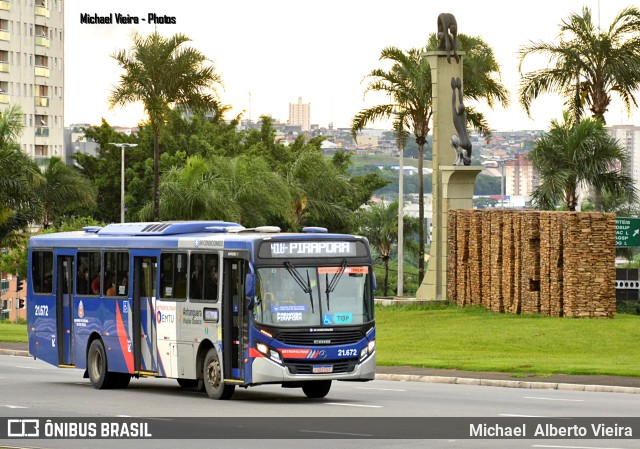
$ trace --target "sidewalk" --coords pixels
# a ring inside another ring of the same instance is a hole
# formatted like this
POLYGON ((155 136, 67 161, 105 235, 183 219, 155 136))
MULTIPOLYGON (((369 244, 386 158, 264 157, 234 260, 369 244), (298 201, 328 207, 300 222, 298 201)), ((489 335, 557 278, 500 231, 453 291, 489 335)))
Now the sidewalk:
MULTIPOLYGON (((587 375, 569 375, 559 374, 546 377, 514 377, 510 373, 488 372, 479 372, 400 366, 376 366, 376 379, 383 380, 474 385, 534 389, 548 389, 582 391, 599 392, 610 392, 634 394, 640 394, 640 377, 603 376, 587 375)), ((28 345, 24 343, 14 343, 0 342, 0 355, 7 355, 28 357, 28 345)))

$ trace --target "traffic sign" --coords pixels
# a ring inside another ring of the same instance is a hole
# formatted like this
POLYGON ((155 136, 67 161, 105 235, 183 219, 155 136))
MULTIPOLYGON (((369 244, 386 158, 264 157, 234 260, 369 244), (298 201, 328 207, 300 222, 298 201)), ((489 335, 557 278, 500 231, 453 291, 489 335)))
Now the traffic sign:
POLYGON ((640 247, 640 218, 634 218, 616 217, 616 247, 640 247))

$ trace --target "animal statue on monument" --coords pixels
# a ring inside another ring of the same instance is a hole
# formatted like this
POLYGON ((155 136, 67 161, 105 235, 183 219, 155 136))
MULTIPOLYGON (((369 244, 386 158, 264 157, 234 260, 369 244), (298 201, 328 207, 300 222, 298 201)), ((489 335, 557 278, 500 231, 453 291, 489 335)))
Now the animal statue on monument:
POLYGON ((452 147, 456 153, 457 157, 454 165, 462 165, 469 166, 471 163, 471 157, 472 145, 466 127, 466 110, 463 102, 462 89, 462 80, 458 77, 452 77, 451 81, 452 93, 452 111, 453 123, 457 133, 451 137, 451 143, 452 147))
POLYGON ((452 51, 458 65, 460 62, 460 57, 457 53, 458 46, 458 42, 457 38, 458 32, 457 22, 453 14, 447 13, 442 13, 438 15, 437 24, 438 26, 437 37, 439 41, 438 50, 442 50, 447 52, 447 62, 451 64, 451 55, 452 51))

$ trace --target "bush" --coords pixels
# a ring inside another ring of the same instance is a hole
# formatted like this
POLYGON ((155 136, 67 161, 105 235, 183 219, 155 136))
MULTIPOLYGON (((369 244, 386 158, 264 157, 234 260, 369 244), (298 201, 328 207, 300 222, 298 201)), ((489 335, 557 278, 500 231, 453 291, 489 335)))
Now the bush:
POLYGON ((616 310, 618 314, 625 314, 640 315, 640 302, 636 301, 624 301, 617 304, 617 310, 616 310))

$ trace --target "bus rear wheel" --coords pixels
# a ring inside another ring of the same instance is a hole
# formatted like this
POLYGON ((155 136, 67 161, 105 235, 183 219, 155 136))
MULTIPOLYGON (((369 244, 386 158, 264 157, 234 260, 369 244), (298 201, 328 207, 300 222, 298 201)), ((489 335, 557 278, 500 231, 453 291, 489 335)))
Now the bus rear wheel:
POLYGON ((302 389, 305 395, 309 398, 317 399, 325 397, 329 392, 331 387, 332 381, 330 380, 324 380, 320 381, 309 381, 303 382, 302 389))
POLYGON ((96 339, 91 344, 87 356, 87 369, 90 381, 94 388, 99 389, 108 389, 116 387, 118 383, 119 377, 117 373, 109 373, 106 355, 103 343, 100 339, 96 339))
POLYGON ((235 389, 235 385, 226 385, 223 379, 221 367, 216 349, 212 348, 207 353, 204 361, 203 370, 203 377, 205 390, 209 398, 225 400, 231 398, 235 389))

